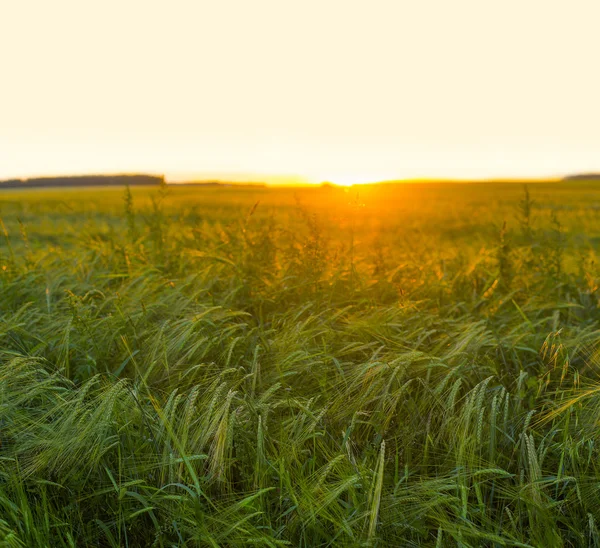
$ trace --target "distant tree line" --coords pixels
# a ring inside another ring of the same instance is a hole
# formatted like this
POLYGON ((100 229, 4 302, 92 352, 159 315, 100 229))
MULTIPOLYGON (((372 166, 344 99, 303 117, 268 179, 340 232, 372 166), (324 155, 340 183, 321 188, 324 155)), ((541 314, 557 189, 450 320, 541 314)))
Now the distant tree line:
POLYGON ((600 173, 582 173, 580 174, 575 174, 563 177, 563 181, 600 181, 600 173))
POLYGON ((139 174, 133 175, 100 175, 78 176, 45 177, 22 179, 15 179, 0 181, 0 188, 33 188, 56 187, 77 187, 100 186, 124 186, 159 185, 164 182, 164 176, 160 176, 139 174))

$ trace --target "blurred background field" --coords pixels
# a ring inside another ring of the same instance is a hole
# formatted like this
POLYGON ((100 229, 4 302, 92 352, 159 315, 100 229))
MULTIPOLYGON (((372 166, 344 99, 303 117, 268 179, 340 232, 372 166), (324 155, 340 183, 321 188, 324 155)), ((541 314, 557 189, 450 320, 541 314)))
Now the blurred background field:
MULTIPOLYGON (((392 244, 405 237, 409 229, 416 230, 424 235, 433 235, 456 241, 455 249, 438 247, 440 252, 454 253, 459 247, 486 243, 487 236, 498 231, 505 220, 509 231, 518 232, 519 203, 523 200, 524 185, 512 183, 430 184, 407 183, 403 184, 290 188, 280 187, 169 185, 164 198, 160 200, 162 211, 169 216, 169 234, 171 238, 182 239, 208 226, 231 226, 243 222, 255 203, 260 204, 253 213, 255 226, 270 218, 279 229, 306 228, 302 209, 316 216, 322 228, 333 240, 334 247, 347 245, 349 239, 348 226, 353 225, 360 242, 390 238, 392 244), (469 236, 464 241, 460 237, 463 230, 469 236)), ((9 189, 0 193, 0 211, 7 227, 16 227, 19 220, 25 224, 34 244, 45 238, 61 238, 61 248, 68 248, 71 243, 82 245, 84 240, 80 231, 85 230, 85 235, 92 237, 122 232, 127 222, 123 214, 123 188, 69 188, 18 190, 9 189)), ((597 221, 600 214, 600 187, 594 182, 553 182, 528 185, 532 196, 532 211, 539 229, 548 229, 553 211, 559 215, 561 225, 582 244, 586 235, 593 245, 597 221)), ((155 187, 132 187, 131 192, 139 218, 140 229, 146 228, 153 197, 159 195, 155 187)))
POLYGON ((6 190, 0 192, 0 347, 0 541, 7 546, 376 546, 598 546, 600 541, 598 338, 600 265, 600 186, 591 181, 544 183, 400 184, 341 187, 276 188, 240 186, 6 190))

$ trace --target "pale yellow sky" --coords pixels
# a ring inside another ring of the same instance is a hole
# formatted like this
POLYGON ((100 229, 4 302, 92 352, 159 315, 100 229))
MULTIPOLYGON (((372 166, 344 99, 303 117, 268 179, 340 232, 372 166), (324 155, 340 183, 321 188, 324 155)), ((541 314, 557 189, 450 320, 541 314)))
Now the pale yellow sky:
POLYGON ((0 4, 0 178, 49 174, 147 171, 164 173, 172 179, 205 174, 298 174, 315 181, 326 180, 343 183, 392 178, 548 176, 577 171, 600 170, 600 77, 598 73, 600 2, 580 0, 416 0, 404 1, 298 0, 188 1, 180 0, 2 0, 0 4))

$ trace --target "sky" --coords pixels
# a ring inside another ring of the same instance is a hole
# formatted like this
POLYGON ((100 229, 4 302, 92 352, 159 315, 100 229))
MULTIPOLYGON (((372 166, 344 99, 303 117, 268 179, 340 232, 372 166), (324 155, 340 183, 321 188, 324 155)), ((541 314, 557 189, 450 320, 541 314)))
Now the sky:
POLYGON ((598 0, 364 0, 209 0, 2 0, 0 6, 0 178, 93 173, 151 172, 165 174, 169 180, 209 178, 328 181, 343 184, 387 179, 541 177, 600 170, 600 80, 597 33, 600 9, 598 0))

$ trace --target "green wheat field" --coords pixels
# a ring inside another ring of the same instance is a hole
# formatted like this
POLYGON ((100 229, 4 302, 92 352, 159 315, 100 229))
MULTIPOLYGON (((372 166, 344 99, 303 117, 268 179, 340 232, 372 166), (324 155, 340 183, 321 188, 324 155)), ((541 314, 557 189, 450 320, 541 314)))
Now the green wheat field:
POLYGON ((5 190, 0 195, 0 547, 349 546, 438 547, 600 547, 600 183, 564 182, 528 184, 395 184, 340 188, 183 187, 5 190))

